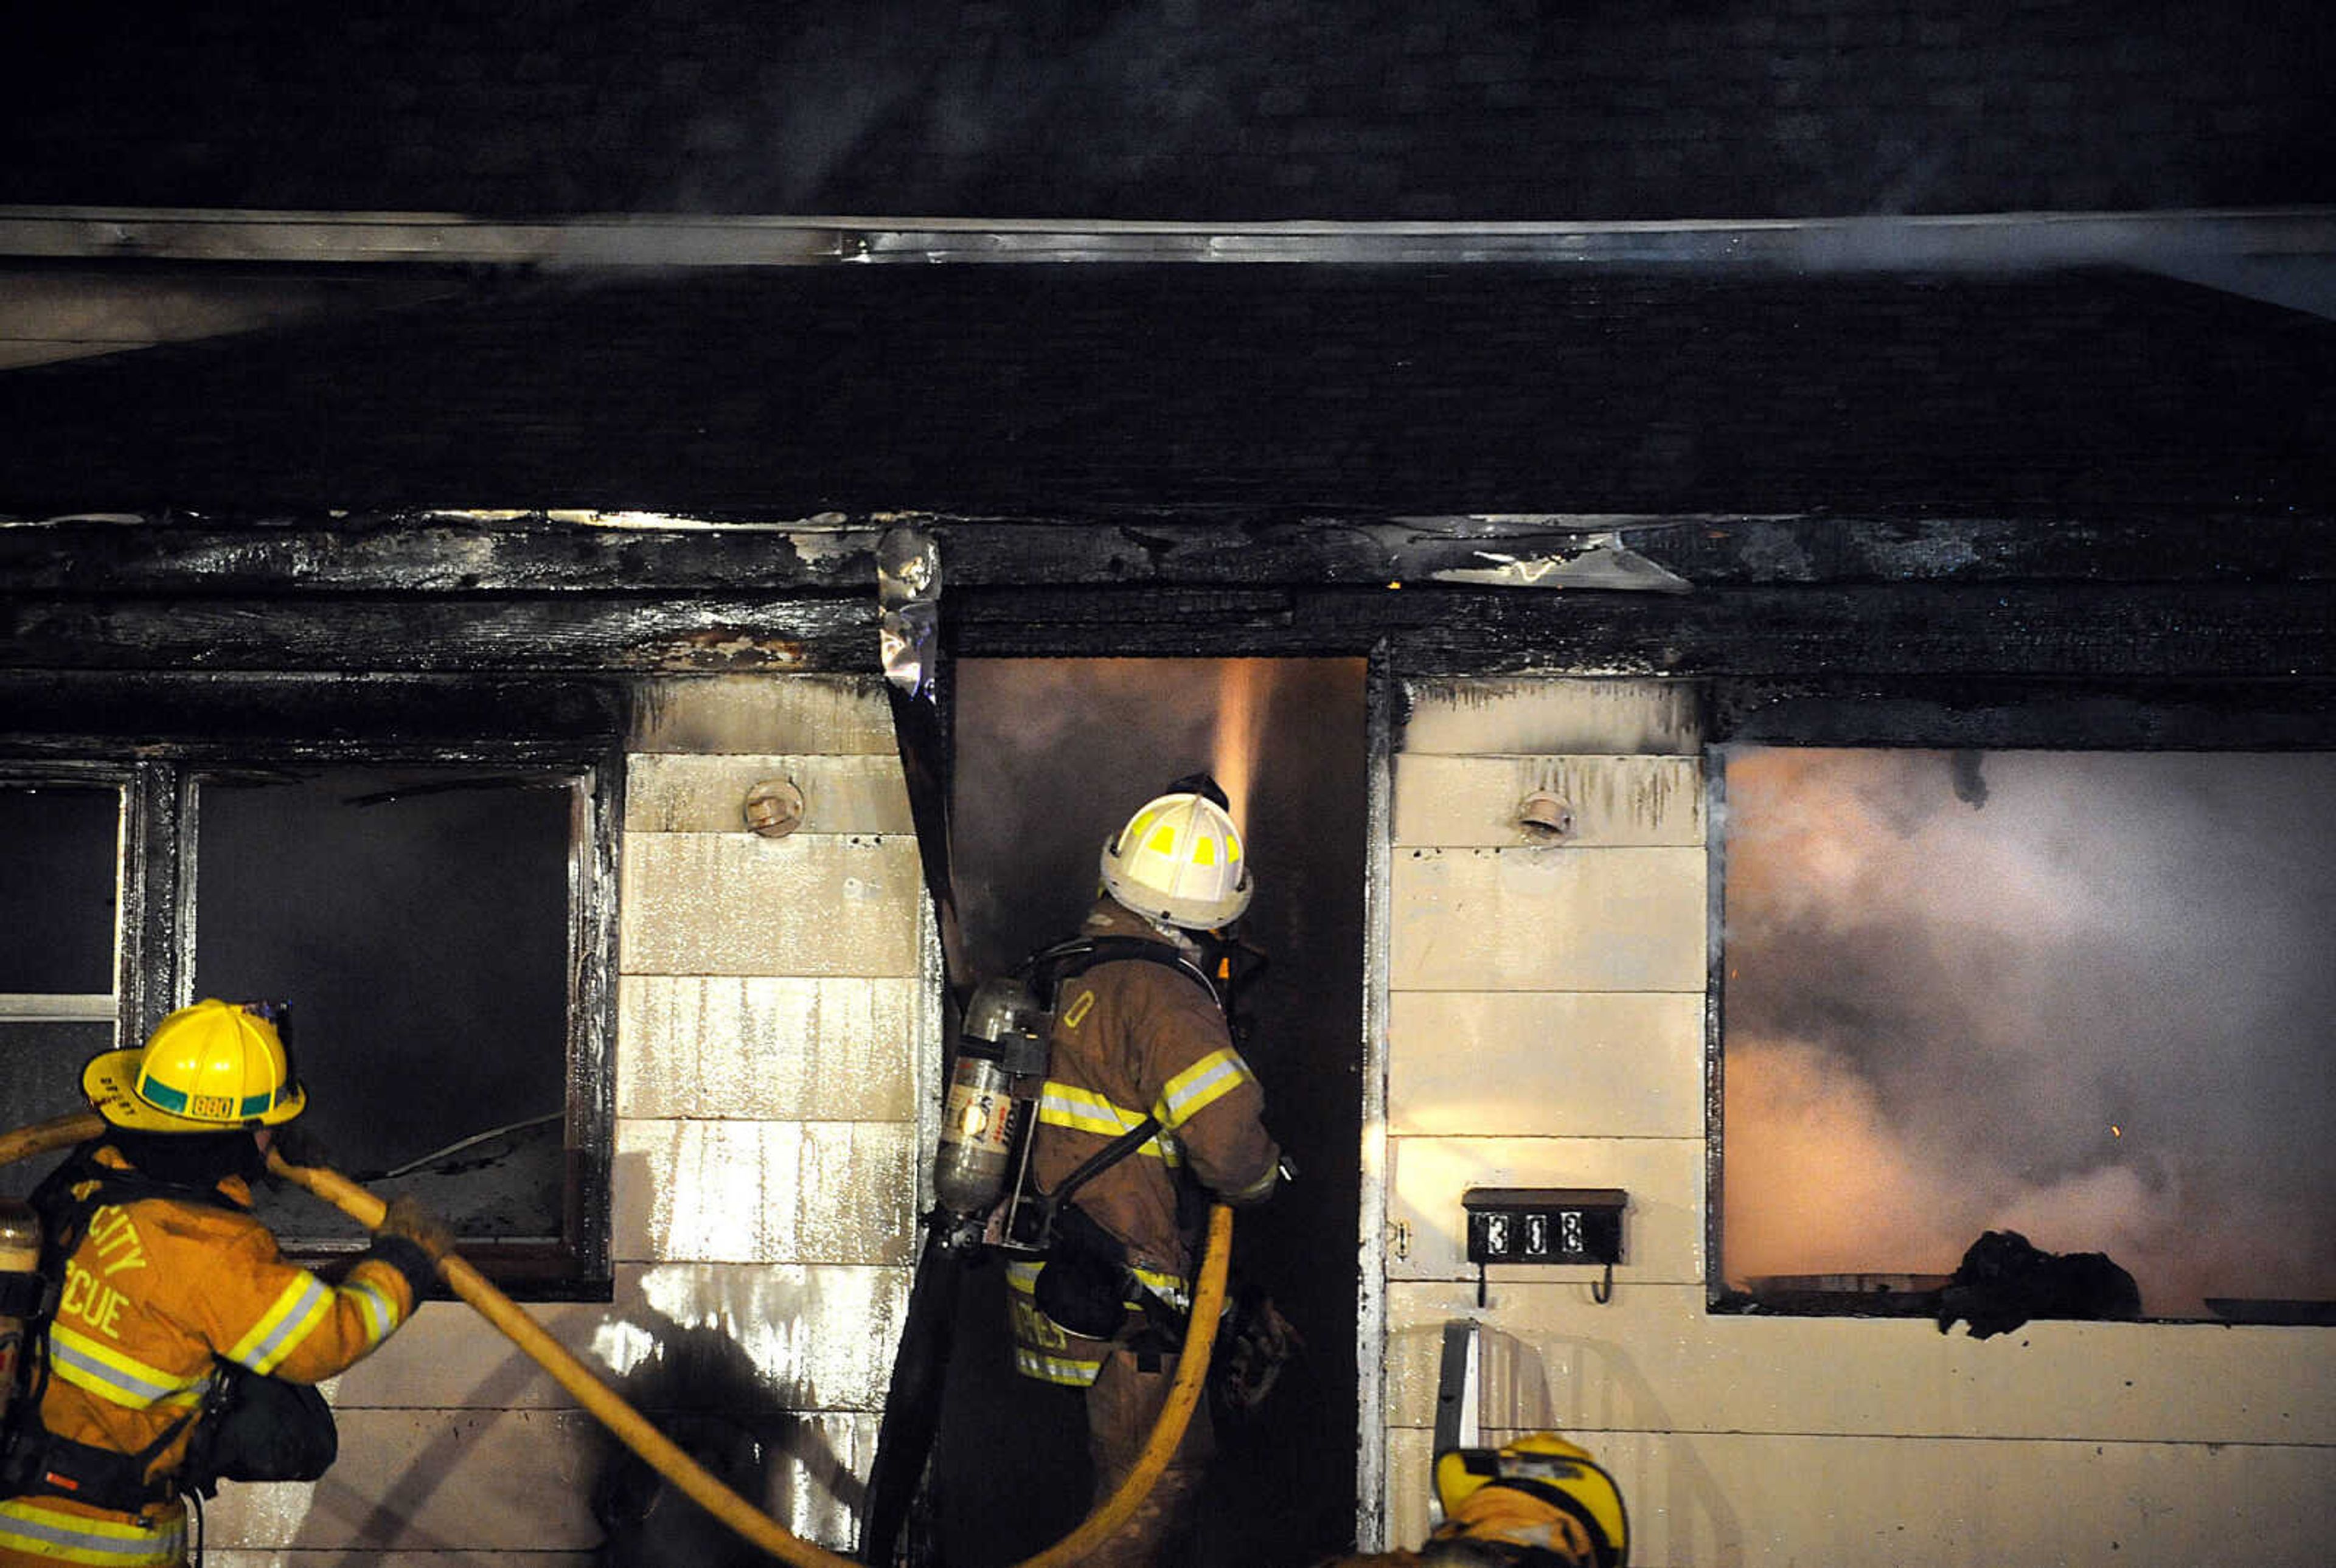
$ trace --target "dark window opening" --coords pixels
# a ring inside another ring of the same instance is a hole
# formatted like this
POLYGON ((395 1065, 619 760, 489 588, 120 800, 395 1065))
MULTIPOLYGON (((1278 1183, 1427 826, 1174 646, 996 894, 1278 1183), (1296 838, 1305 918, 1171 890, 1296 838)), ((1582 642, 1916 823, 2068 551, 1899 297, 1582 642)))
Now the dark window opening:
POLYGON ((1738 747, 1718 753, 1722 1088, 1719 1283, 1771 1310, 1916 1310, 1985 1230, 2013 1230, 2050 1253, 2103 1252, 2135 1277, 2147 1318, 2260 1321, 2327 1320, 2336 1292, 2336 1154, 2325 1132, 2336 1101, 2336 1062, 2325 1042, 2336 997, 2336 754, 1947 751, 1738 747))
MULTIPOLYGON (((599 766, 368 762, 244 765, 146 762, 123 786, 0 787, 0 851, 38 871, 0 894, 13 920, 58 928, 20 946, 0 1006, 0 1107, 11 1126, 83 1108, 78 1069, 95 1051, 132 1043, 170 1008, 207 996, 288 1003, 295 1066, 311 1097, 303 1126, 320 1139, 336 1166, 385 1198, 412 1192, 453 1226, 465 1255, 513 1291, 546 1296, 603 1295, 608 1288, 608 1195, 611 1128, 608 1009, 613 898, 608 804, 599 766), (122 966, 119 998, 112 975, 117 950, 145 955, 122 966)), ((305 1193, 268 1186, 254 1206, 294 1253, 319 1261, 363 1244, 360 1227, 305 1193)), ((0 1185, 24 1191, 54 1162, 31 1159, 0 1173, 0 1185)))
MULTIPOLYGON (((347 1172, 366 1176, 384 1195, 412 1191, 477 1249, 556 1245, 563 1231, 562 1133, 568 1081, 569 845, 575 780, 337 767, 295 779, 199 778, 196 788, 194 994, 289 1000, 296 1059, 312 1102, 306 1122, 347 1172), (420 1170, 405 1167, 452 1148, 420 1170)), ((261 1210, 286 1240, 358 1235, 355 1224, 294 1193, 265 1200, 261 1210)))
MULTIPOLYGON (((24 779, 0 784, 0 1125, 13 1128, 81 1111, 86 1105, 77 1087, 80 1064, 113 1043, 117 1008, 115 979, 122 790, 113 783, 24 779)), ((21 1193, 37 1176, 23 1167, 0 1170, 0 1191, 21 1193)))
POLYGON ((0 788, 0 843, 7 844, 7 875, 0 880, 0 929, 11 933, 0 949, 0 994, 104 995, 112 994, 121 794, 117 786, 69 784, 24 784, 0 788))

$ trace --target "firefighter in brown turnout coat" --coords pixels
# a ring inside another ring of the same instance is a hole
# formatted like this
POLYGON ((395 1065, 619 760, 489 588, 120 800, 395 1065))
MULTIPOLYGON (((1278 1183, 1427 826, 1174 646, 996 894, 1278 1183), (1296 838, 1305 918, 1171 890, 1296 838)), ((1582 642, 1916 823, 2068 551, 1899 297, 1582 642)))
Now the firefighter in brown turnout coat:
POLYGON ((170 1015, 142 1047, 102 1053, 84 1068, 83 1086, 108 1131, 75 1151, 32 1198, 46 1238, 41 1271, 57 1289, 44 1343, 32 1351, 31 1387, 9 1407, 0 1450, 0 1568, 61 1562, 151 1568, 186 1561, 188 1529, 181 1493, 208 1494, 219 1479, 311 1479, 331 1462, 336 1446, 329 1412, 309 1385, 346 1369, 410 1320, 451 1237, 409 1197, 394 1203, 372 1244, 335 1284, 281 1257, 270 1231, 247 1209, 271 1141, 298 1164, 289 1123, 307 1104, 277 1027, 260 1009, 209 999, 170 1015))
MULTIPOLYGON (((1056 1210, 1056 1244, 1046 1260, 1008 1265, 1017 1371, 1042 1381, 1084 1388, 1096 1502, 1109 1496, 1137 1461, 1173 1383, 1208 1201, 1251 1204, 1270 1196, 1279 1178, 1280 1153, 1262 1125, 1263 1093, 1235 1046, 1192 934, 1226 927, 1246 910, 1252 890, 1240 837, 1212 784, 1198 781, 1146 803, 1102 850, 1104 890, 1075 941, 1055 950, 1050 1062, 1039 1105, 1030 1168, 1041 1193, 1076 1193, 1056 1210)), ((1212 1441, 1205 1399, 1145 1504, 1087 1563, 1114 1567, 1164 1562, 1189 1525, 1212 1441)))

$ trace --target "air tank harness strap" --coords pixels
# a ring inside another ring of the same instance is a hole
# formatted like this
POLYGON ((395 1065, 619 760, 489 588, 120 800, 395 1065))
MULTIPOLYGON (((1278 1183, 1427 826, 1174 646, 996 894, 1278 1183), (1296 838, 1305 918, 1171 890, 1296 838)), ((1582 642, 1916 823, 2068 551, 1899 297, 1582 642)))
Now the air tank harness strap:
POLYGON ((146 1472, 161 1451, 185 1429, 186 1418, 170 1425, 161 1437, 137 1453, 126 1454, 82 1443, 37 1428, 12 1435, 4 1458, 0 1458, 0 1495, 65 1498, 126 1514, 135 1514, 151 1505, 167 1502, 179 1491, 174 1476, 149 1478, 146 1472))
POLYGON ((25 1385, 12 1401, 0 1446, 0 1496, 59 1496, 130 1514, 168 1500, 179 1491, 175 1475, 148 1476, 154 1461, 184 1430, 197 1411, 171 1423, 142 1450, 127 1454, 79 1442, 47 1430, 39 1416, 48 1372, 47 1330, 60 1298, 67 1261, 99 1207, 155 1197, 232 1209, 240 1207, 219 1192, 163 1182, 97 1164, 93 1156, 101 1140, 91 1140, 36 1187, 29 1200, 41 1216, 44 1235, 34 1312, 20 1314, 28 1326, 25 1385))
POLYGON ((1056 1221, 1080 1188, 1142 1147, 1162 1130, 1158 1118, 1147 1115, 1144 1119, 1101 1147, 1072 1170, 1052 1193, 1039 1192, 1043 1225, 1041 1235, 1050 1240, 1056 1235, 1056 1221))

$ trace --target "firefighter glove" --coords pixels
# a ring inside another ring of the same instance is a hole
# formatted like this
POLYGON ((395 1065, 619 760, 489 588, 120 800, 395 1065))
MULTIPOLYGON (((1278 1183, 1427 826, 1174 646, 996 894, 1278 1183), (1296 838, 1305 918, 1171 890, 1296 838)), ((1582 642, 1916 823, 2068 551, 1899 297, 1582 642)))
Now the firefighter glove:
POLYGON ((272 1135, 270 1148, 287 1165, 307 1168, 324 1168, 332 1166, 332 1156, 322 1139, 297 1123, 276 1127, 272 1135))
POLYGON ((400 1237, 418 1246, 433 1261, 439 1260, 454 1248, 454 1236, 449 1228, 412 1195, 402 1194, 391 1200, 377 1231, 381 1235, 400 1237))

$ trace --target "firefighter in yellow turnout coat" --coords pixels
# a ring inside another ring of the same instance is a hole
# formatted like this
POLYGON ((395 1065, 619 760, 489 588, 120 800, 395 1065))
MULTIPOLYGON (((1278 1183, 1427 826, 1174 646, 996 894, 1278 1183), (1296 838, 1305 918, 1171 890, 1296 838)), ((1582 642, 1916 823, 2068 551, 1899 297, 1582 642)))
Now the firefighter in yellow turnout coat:
MULTIPOLYGON (((1084 921, 1083 938, 1157 947, 1148 958, 1111 957, 1065 978, 1055 994, 1048 1076, 1042 1090, 1031 1168, 1039 1191, 1055 1194, 1084 1164, 1151 1117, 1158 1129, 1131 1153, 1090 1176, 1059 1213, 1056 1245, 1046 1261, 1008 1266, 1018 1371, 1043 1381, 1085 1388, 1095 1501, 1109 1496, 1135 1463, 1170 1391, 1181 1336, 1162 1330, 1159 1303, 1189 1311, 1201 1205, 1188 1201, 1180 1213, 1179 1191, 1238 1204, 1264 1200, 1278 1182, 1279 1151, 1262 1125, 1263 1093, 1231 1038, 1224 1014, 1203 973, 1176 961, 1193 949, 1184 931, 1215 930, 1239 918, 1251 888, 1238 835, 1219 798, 1179 791, 1149 802, 1103 850, 1104 896, 1084 921), (1084 1289, 1065 1284, 1085 1271, 1084 1289)), ((1204 1400, 1144 1507, 1086 1562, 1105 1568, 1156 1563, 1187 1527, 1213 1442, 1204 1400)))
POLYGON ((185 1562, 188 1528, 178 1485, 209 1398, 236 1368, 303 1385, 336 1375, 371 1351, 413 1315, 448 1233, 408 1199, 395 1203, 370 1248, 336 1285, 281 1258, 274 1235, 246 1209, 270 1139, 306 1105, 278 1033, 264 1016, 221 1001, 205 1001, 170 1015, 141 1048, 102 1053, 84 1069, 84 1087, 110 1130, 77 1151, 34 1197, 54 1247, 63 1253, 62 1291, 47 1337, 44 1380, 10 1417, 10 1437, 0 1472, 11 1495, 0 1501, 0 1568, 62 1562, 136 1568, 185 1562))

